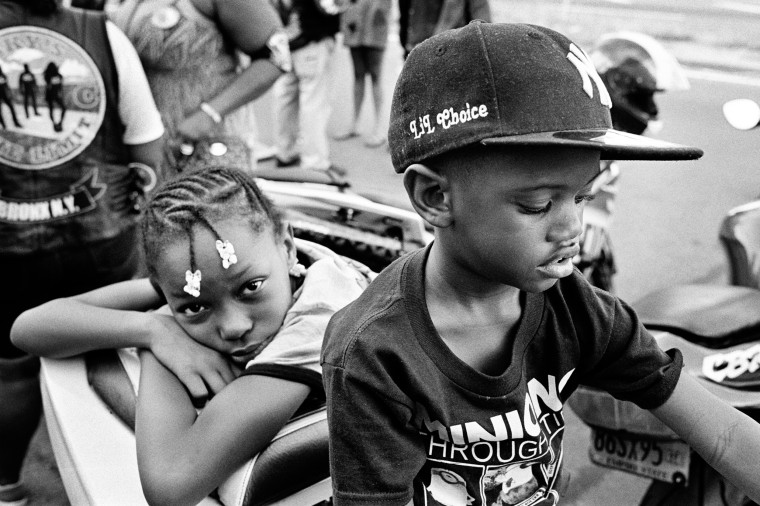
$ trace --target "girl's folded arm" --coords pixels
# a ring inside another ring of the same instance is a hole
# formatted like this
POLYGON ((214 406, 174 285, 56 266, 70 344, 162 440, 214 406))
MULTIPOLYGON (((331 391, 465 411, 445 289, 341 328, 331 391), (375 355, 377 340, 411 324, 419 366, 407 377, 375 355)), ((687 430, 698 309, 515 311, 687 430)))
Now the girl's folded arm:
POLYGON ((53 358, 71 357, 91 350, 134 347, 151 349, 163 364, 178 376, 193 397, 201 401, 221 391, 236 376, 227 359, 215 351, 192 340, 179 325, 166 307, 148 312, 164 303, 147 278, 118 283, 72 297, 53 300, 23 313, 14 323, 11 334, 14 345, 34 355, 53 358))
POLYGON ((11 331, 11 338, 14 345, 34 355, 56 358, 71 356, 95 349, 116 348, 135 346, 141 347, 150 345, 150 331, 156 327, 148 323, 154 317, 144 311, 161 305, 161 299, 147 278, 117 283, 75 296, 52 300, 22 313, 15 321, 11 331))
POLYGON ((142 352, 141 357, 142 371, 136 423, 138 465, 144 493, 150 504, 173 505, 196 504, 216 488, 237 469, 264 448, 292 416, 308 395, 309 386, 277 378, 253 375, 243 376, 232 382, 211 400, 198 416, 188 395, 174 375, 160 364, 150 352, 142 352))

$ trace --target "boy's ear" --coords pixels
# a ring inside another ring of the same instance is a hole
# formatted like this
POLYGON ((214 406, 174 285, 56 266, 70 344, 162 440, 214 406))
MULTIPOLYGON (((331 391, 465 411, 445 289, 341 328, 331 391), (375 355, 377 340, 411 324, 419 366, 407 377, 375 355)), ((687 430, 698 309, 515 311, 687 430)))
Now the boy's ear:
POLYGON ((294 235, 292 227, 289 223, 283 221, 281 235, 284 247, 285 246, 288 259, 288 265, 292 267, 297 261, 297 249, 295 243, 294 235))
POLYGON ((448 227, 451 223, 450 194, 449 196, 450 183, 447 177, 422 164, 413 164, 407 168, 404 174, 404 184, 412 205, 417 213, 426 221, 435 227, 442 228, 448 227))

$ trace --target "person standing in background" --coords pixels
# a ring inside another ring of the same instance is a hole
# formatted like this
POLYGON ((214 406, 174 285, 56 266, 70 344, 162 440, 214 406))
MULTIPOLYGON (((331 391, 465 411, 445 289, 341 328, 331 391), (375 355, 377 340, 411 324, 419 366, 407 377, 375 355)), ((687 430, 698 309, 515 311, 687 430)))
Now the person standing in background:
POLYGON ((406 57, 415 46, 432 36, 449 29, 463 27, 472 20, 479 19, 488 22, 492 22, 490 7, 487 0, 399 0, 399 29, 400 41, 406 57))
MULTIPOLYGON (((230 116, 247 113, 242 107, 265 93, 282 73, 290 69, 291 62, 287 39, 277 13, 268 0, 124 0, 113 12, 112 19, 128 36, 137 50, 167 131, 167 166, 158 179, 164 180, 175 174, 178 169, 174 159, 180 145, 189 143, 197 145, 204 140, 211 142, 223 141, 225 153, 219 155, 218 163, 231 164, 229 157, 241 146, 246 155, 253 155, 245 143, 246 131, 240 132, 230 116), (250 56, 250 65, 241 71, 239 53, 250 56)), ((255 156, 246 156, 248 167, 240 167, 237 159, 234 164, 239 168, 253 169, 255 156)))
MULTIPOLYGON (((12 120, 16 128, 22 128, 22 125, 18 121, 13 100, 13 93, 8 82, 8 79, 1 66, 0 69, 0 104, 4 104, 7 106, 10 111, 12 120)), ((0 125, 3 130, 7 128, 2 112, 2 106, 0 105, 0 125)))
POLYGON ((370 76, 373 102, 373 110, 374 114, 371 131, 364 143, 369 147, 376 147, 385 143, 385 136, 382 132, 381 111, 383 101, 381 77, 382 63, 388 38, 388 31, 391 13, 391 0, 352 0, 348 8, 341 16, 341 29, 344 43, 350 50, 354 71, 353 104, 354 110, 353 123, 349 131, 337 140, 344 140, 358 135, 358 121, 364 100, 366 75, 370 76))
POLYGON ((327 126, 331 111, 328 89, 329 78, 328 67, 335 48, 335 36, 339 31, 341 6, 334 0, 273 0, 286 27, 293 64, 292 70, 286 73, 274 84, 275 117, 277 126, 277 167, 292 167, 300 164, 301 168, 332 172, 338 175, 344 175, 345 171, 331 164, 327 126))
POLYGON ((52 129, 47 121, 27 121, 22 129, 0 131, 0 142, 14 148, 0 152, 0 276, 8 288, 0 292, 0 493, 0 506, 22 506, 28 502, 28 494, 21 481, 21 469, 30 441, 38 426, 42 409, 39 385, 39 360, 10 344, 10 327, 17 316, 25 310, 57 297, 69 296, 133 277, 140 271, 134 194, 139 191, 142 176, 155 176, 154 168, 161 162, 164 129, 137 55, 125 35, 100 12, 64 8, 55 0, 0 0, 0 60, 15 63, 5 68, 9 83, 17 83, 25 67, 39 83, 49 67, 62 79, 56 96, 67 111, 52 129))
POLYGON ((27 120, 29 117, 29 105, 31 105, 35 116, 39 116, 40 115, 37 109, 36 95, 37 87, 36 79, 29 69, 28 64, 24 64, 24 70, 19 77, 19 87, 22 91, 24 103, 24 108, 27 120))

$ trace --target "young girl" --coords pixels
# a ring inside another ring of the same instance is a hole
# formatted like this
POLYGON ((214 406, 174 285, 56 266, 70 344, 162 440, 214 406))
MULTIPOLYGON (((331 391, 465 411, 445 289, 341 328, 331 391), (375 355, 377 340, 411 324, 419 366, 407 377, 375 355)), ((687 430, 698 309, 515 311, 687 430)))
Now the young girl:
POLYGON ((249 177, 235 170, 217 168, 183 175, 165 185, 150 201, 143 217, 143 238, 149 278, 121 283, 70 298, 54 300, 20 315, 12 330, 13 343, 31 353, 55 357, 68 356, 97 348, 136 346, 140 348, 141 372, 136 424, 137 458, 143 489, 148 502, 163 504, 196 504, 241 465, 263 449, 307 398, 323 396, 318 355, 329 316, 362 293, 373 273, 315 244, 295 241, 287 225, 249 177), (193 399, 214 396, 197 415, 193 399), (169 310, 146 312, 165 303, 169 310), (229 359, 220 361, 209 349, 229 359))

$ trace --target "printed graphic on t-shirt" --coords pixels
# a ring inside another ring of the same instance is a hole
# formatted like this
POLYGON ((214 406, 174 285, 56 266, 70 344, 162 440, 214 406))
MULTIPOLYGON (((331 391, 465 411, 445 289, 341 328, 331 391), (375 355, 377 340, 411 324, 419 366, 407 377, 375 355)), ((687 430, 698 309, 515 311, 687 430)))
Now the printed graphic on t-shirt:
POLYGON ((556 486, 562 459, 562 437, 565 426, 559 394, 572 372, 559 381, 550 374, 544 382, 532 378, 527 384, 527 392, 516 408, 504 413, 493 414, 489 419, 468 421, 447 426, 436 420, 425 419, 423 432, 428 438, 426 471, 422 475, 428 477, 424 493, 424 504, 439 506, 508 506, 555 505, 559 498, 556 486))
POLYGON ((77 156, 93 141, 103 121, 106 105, 104 81, 94 61, 80 46, 68 38, 45 28, 28 26, 19 26, 0 30, 0 163, 20 169, 39 170, 54 167, 77 156))

